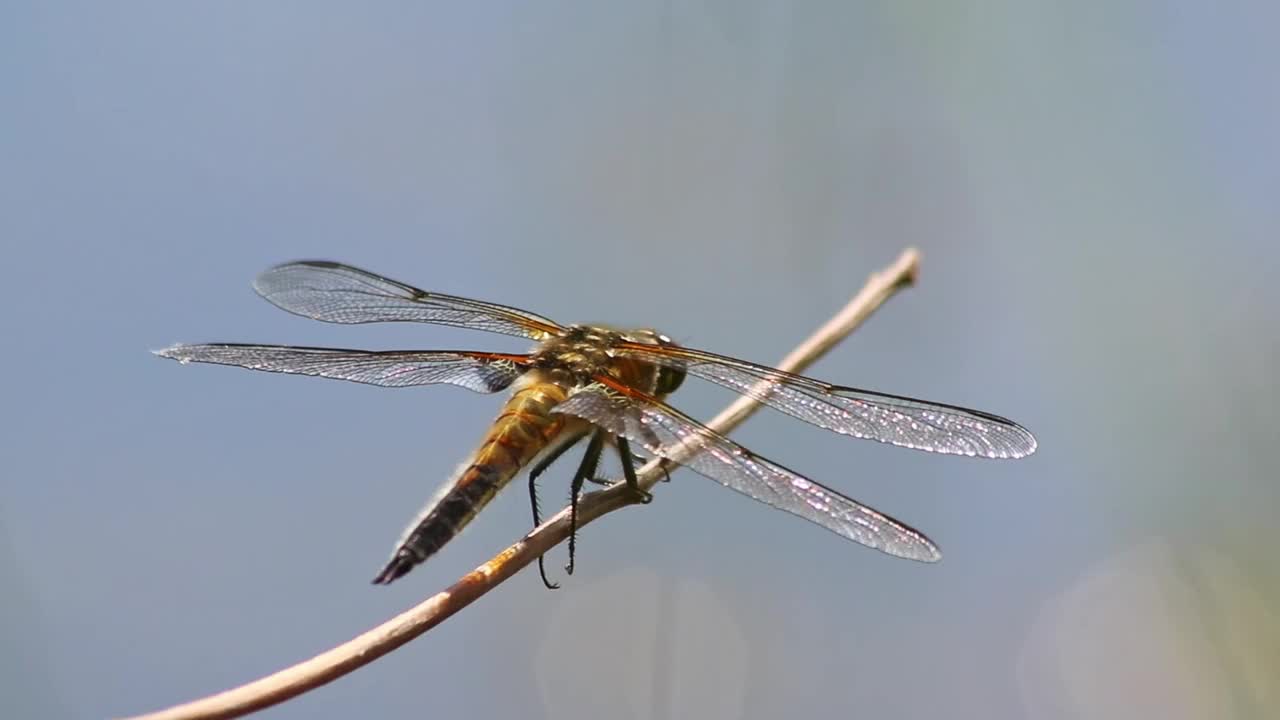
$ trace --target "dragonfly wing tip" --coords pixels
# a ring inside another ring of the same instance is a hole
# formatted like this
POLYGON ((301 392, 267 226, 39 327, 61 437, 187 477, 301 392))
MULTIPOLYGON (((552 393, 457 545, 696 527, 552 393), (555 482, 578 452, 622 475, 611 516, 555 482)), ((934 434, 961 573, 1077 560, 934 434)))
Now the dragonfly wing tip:
POLYGON ((165 348, 149 350, 152 354, 160 357, 182 361, 184 354, 184 349, 188 346, 178 343, 165 348))

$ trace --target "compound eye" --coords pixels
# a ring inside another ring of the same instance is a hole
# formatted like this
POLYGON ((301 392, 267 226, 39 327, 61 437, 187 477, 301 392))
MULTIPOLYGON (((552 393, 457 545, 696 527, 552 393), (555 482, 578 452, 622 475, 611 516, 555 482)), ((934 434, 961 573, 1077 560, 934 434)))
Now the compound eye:
POLYGON ((660 395, 667 395, 676 391, 682 385, 687 373, 683 370, 667 367, 660 367, 656 381, 656 392, 660 395))

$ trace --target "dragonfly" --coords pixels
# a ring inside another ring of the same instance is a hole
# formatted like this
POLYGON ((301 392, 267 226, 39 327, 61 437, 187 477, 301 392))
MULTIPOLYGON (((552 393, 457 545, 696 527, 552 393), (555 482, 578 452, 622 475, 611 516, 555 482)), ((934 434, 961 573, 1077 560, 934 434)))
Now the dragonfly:
MULTIPOLYGON (((536 480, 558 457, 585 440, 588 444, 571 484, 571 527, 576 530, 577 499, 586 481, 609 483, 595 476, 605 448, 613 448, 619 456, 625 483, 647 500, 637 481, 636 464, 647 457, 684 467, 758 501, 810 521, 842 537, 899 558, 936 563, 942 553, 922 532, 745 448, 666 403, 689 375, 719 385, 798 419, 836 433, 934 453, 998 459, 1021 458, 1034 452, 1038 444, 1031 432, 1011 420, 982 411, 838 385, 681 345, 653 329, 622 329, 586 324, 564 325, 515 307, 427 291, 351 266, 329 261, 296 261, 270 268, 253 283, 261 297, 289 313, 329 323, 418 322, 499 333, 534 341, 532 351, 522 354, 467 350, 370 350, 232 343, 178 344, 154 353, 181 363, 213 363, 269 372, 315 376, 395 388, 449 383, 479 393, 511 392, 480 443, 407 527, 374 584, 390 584, 439 551, 527 466, 535 526, 539 523, 536 480)), ((573 569, 572 531, 568 572, 573 569)))

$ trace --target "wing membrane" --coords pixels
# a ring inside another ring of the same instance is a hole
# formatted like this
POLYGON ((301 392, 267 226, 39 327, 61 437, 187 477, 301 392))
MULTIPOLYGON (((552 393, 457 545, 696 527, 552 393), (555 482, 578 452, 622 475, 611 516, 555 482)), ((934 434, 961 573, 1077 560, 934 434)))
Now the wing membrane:
POLYGON ((284 310, 302 316, 332 323, 351 324, 382 322, 421 322, 488 331, 539 340, 561 333, 560 325, 538 315, 510 307, 426 291, 346 265, 325 261, 299 261, 278 266, 261 274, 253 286, 262 297, 284 310))
POLYGON ((237 366, 262 371, 318 376, 386 387, 404 387, 444 383, 457 385, 479 393, 493 393, 507 388, 522 372, 519 362, 526 356, 458 351, 379 351, 241 344, 210 344, 188 345, 178 344, 154 353, 160 356, 176 360, 181 363, 197 362, 237 366))
POLYGON ((636 343, 621 343, 619 354, 678 369, 751 397, 768 406, 817 426, 843 434, 931 452, 992 458, 1019 458, 1030 454, 1036 450, 1036 440, 1030 432, 1013 421, 992 414, 960 407, 834 385, 729 357, 683 347, 658 347, 636 343))
POLYGON ((555 412, 578 416, 642 446, 651 454, 679 461, 688 468, 752 498, 815 523, 843 537, 895 556, 925 562, 935 562, 942 556, 935 545, 921 533, 850 498, 764 459, 658 400, 645 396, 626 397, 600 384, 593 384, 580 389, 556 407, 555 412), (685 457, 676 449, 683 444, 692 452, 685 457))

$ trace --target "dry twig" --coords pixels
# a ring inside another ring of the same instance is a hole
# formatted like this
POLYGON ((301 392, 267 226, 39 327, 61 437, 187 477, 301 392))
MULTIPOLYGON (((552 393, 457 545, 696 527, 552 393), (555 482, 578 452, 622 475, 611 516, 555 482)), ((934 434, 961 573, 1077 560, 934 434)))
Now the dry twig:
MULTIPOLYGON (((238 687, 217 694, 138 717, 133 720, 207 720, 238 717, 279 703, 334 680, 405 644, 450 617, 566 539, 569 533, 569 517, 567 507, 521 539, 447 588, 409 610, 352 639, 310 659, 238 687)), ((780 362, 777 368, 799 373, 854 330, 898 290, 914 282, 919 262, 919 253, 909 248, 889 267, 871 276, 862 290, 843 309, 780 362)), ((579 505, 577 525, 582 526, 605 514, 637 502, 637 496, 620 483, 610 488, 585 495, 579 505)), ((744 394, 707 424, 714 430, 725 435, 751 415, 760 404, 744 394)), ((642 489, 649 490, 663 476, 659 461, 653 460, 637 473, 642 489)))

